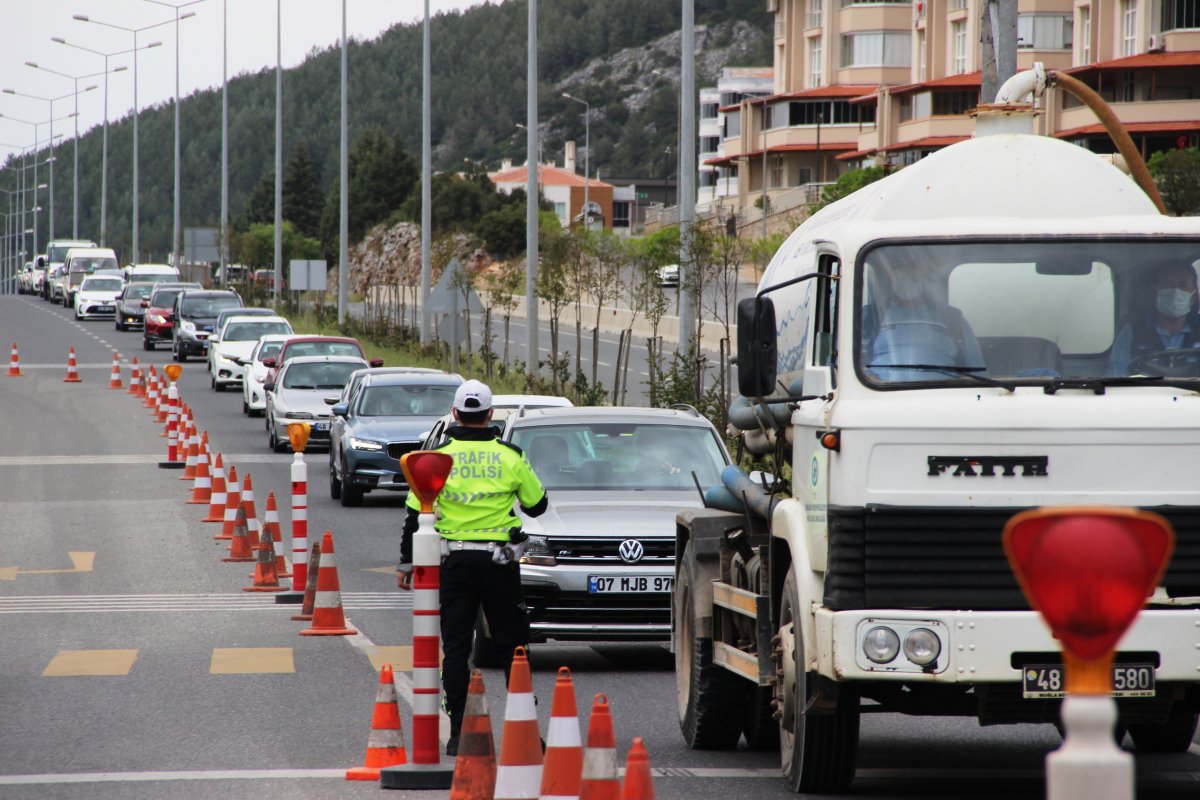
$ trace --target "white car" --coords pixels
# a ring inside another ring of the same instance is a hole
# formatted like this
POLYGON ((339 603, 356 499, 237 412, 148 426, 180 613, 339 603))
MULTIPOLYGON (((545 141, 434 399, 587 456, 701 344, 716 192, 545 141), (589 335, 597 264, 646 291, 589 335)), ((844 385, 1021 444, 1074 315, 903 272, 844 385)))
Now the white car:
POLYGON ((284 342, 291 338, 287 335, 268 335, 260 338, 248 357, 238 359, 243 369, 242 393, 243 397, 243 413, 249 416, 258 416, 266 409, 266 400, 264 386, 269 370, 262 362, 265 358, 277 356, 284 342))
POLYGON ((75 294, 74 309, 74 318, 78 320, 96 316, 107 317, 114 317, 116 312, 117 298, 125 287, 121 277, 108 275, 86 277, 75 294))
POLYGON ((266 422, 269 446, 274 452, 282 452, 289 448, 287 426, 293 422, 302 421, 311 423, 309 445, 328 445, 330 441, 330 405, 325 402, 326 398, 337 398, 354 371, 370 366, 364 359, 352 356, 304 356, 288 359, 267 388, 266 422))
POLYGON ((207 357, 211 387, 216 391, 224 391, 226 387, 241 384, 243 380, 244 367, 240 360, 249 357, 259 339, 267 335, 290 335, 294 331, 286 318, 275 316, 235 316, 226 321, 219 336, 210 337, 207 357))

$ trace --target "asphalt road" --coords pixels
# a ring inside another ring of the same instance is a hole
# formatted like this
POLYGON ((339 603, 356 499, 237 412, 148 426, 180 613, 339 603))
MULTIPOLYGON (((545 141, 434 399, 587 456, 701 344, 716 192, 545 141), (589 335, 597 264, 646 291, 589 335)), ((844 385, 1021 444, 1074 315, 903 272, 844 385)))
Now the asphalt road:
MULTIPOLYGON (((344 769, 363 763, 378 678, 372 659, 404 664, 411 635, 409 598, 396 592, 392 575, 402 511, 400 497, 369 495, 362 508, 343 509, 328 497, 324 453, 309 453, 309 536, 333 530, 344 606, 357 637, 299 637, 293 608, 246 592, 252 565, 221 563, 225 548, 211 539, 219 526, 200 523, 206 508, 184 503, 191 485, 157 466, 167 450, 158 425, 126 392, 107 389, 113 350, 121 352, 125 382, 131 357, 163 365, 169 353, 143 353, 139 333, 116 333, 110 322, 73 322, 66 311, 31 298, 0 296, 0 344, 18 343, 24 377, 0 380, 0 799, 263 798, 284 800, 378 796, 377 784, 345 782, 344 769), (69 346, 75 346, 82 383, 63 383, 69 346)), ((637 734, 647 740, 658 798, 780 798, 792 796, 776 774, 777 755, 770 752, 700 752, 687 750, 677 728, 672 658, 663 645, 533 646, 541 730, 546 730, 555 671, 564 664, 573 670, 582 713, 596 692, 608 694, 621 754, 637 734)), ((866 715, 853 796, 877 798, 1040 797, 1044 755, 1060 743, 1052 725, 980 728, 971 720, 866 715)), ((243 417, 238 394, 211 392, 202 364, 188 364, 180 381, 181 395, 226 461, 251 474, 261 515, 268 491, 280 498, 284 535, 289 538, 290 455, 269 453, 261 420, 243 417)), ((1200 746, 1181 756, 1137 756, 1139 798, 1192 798, 1200 791, 1200 746)), ((501 673, 486 671, 494 729, 500 735, 504 703, 501 673)), ((402 717, 408 726, 410 712, 401 672, 402 717)), ((445 797, 445 793, 396 792, 393 796, 445 797)))

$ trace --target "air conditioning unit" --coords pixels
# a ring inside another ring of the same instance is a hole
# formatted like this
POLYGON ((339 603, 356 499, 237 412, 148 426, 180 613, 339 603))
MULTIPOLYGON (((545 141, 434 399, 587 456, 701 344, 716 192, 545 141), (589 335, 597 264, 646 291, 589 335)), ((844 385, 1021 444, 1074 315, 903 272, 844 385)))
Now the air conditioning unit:
POLYGON ((1148 52, 1153 53, 1161 52, 1165 50, 1165 43, 1162 36, 1159 34, 1152 34, 1149 36, 1148 47, 1148 52))

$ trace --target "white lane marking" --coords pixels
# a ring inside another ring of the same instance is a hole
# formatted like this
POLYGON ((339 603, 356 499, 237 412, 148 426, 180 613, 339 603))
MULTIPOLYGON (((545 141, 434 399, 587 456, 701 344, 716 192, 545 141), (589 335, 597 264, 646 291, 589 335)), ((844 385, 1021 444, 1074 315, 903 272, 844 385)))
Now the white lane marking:
MULTIPOLYGON (((271 595, 254 596, 246 594, 203 594, 151 595, 16 596, 0 598, 0 615, 11 614, 109 613, 134 612, 248 611, 294 610, 296 605, 276 603, 271 595)), ((411 594, 402 594, 397 591, 385 592, 341 592, 343 608, 351 610, 400 610, 413 608, 411 594)))
MULTIPOLYGON (((413 686, 411 673, 403 671, 393 671, 393 679, 398 696, 404 702, 409 709, 413 709, 413 686)), ((368 654, 375 654, 376 646, 361 630, 356 634, 346 637, 351 645, 368 654)), ((440 744, 444 745, 450 734, 450 720, 444 708, 439 708, 439 732, 440 744)), ((405 592, 404 596, 408 598, 408 608, 412 605, 412 592, 405 592)), ((347 627, 353 627, 347 617, 346 622, 347 627)))
POLYGON ((15 775, 0 775, 0 785, 35 785, 85 783, 207 780, 243 780, 321 778, 345 780, 345 768, 333 769, 230 770, 197 771, 117 772, 15 775))

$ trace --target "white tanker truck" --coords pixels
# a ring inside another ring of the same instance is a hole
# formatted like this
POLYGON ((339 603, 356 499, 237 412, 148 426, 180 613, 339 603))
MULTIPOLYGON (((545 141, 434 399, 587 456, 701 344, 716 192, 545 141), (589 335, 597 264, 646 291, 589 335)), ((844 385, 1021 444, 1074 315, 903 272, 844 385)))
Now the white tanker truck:
MULTIPOLYGON (((854 778, 860 714, 869 712, 976 717, 982 725, 1057 721, 1063 684, 1060 648, 1019 588, 1004 555, 1000 532, 1012 514, 1039 506, 1108 504, 1154 510, 1174 524, 1176 550, 1160 586, 1119 646, 1113 669, 1120 724, 1138 750, 1180 752, 1191 746, 1200 707, 1200 328, 1195 289, 1200 256, 1200 218, 1168 218, 1127 141, 1121 145, 1139 183, 1103 157, 1062 141, 1031 135, 1030 107, 982 107, 976 134, 813 214, 771 260, 755 297, 739 305, 739 395, 730 412, 746 449, 771 459, 779 479, 749 480, 734 467, 706 495, 708 508, 678 515, 673 630, 680 728, 692 748, 780 747, 783 778, 798 792, 841 792, 854 778)), ((1048 78, 1038 69, 1005 84, 1000 103, 1040 91, 1048 78)))

